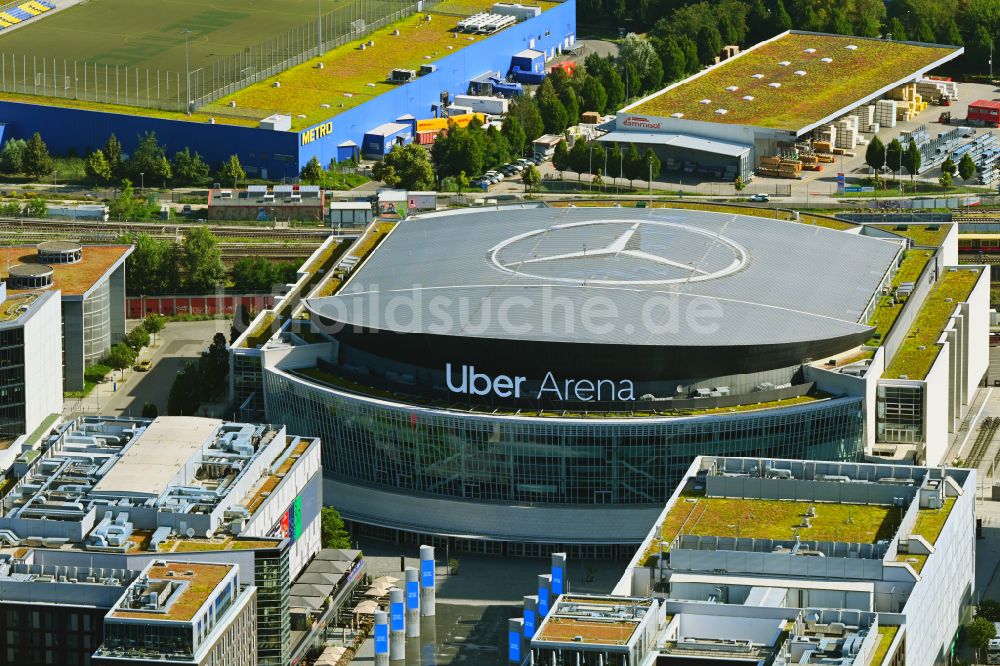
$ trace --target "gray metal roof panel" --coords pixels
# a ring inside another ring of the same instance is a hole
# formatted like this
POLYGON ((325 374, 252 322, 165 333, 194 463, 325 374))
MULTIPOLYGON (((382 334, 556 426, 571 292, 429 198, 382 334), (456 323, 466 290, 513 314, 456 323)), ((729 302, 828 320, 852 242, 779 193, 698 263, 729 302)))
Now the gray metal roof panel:
POLYGON ((583 208, 499 209, 459 215, 437 213, 413 217, 399 224, 335 296, 308 301, 308 307, 316 313, 346 324, 404 332, 509 339, 648 345, 714 346, 780 344, 860 333, 868 327, 859 321, 901 248, 898 243, 813 226, 748 216, 685 209, 583 208), (605 326, 583 325, 586 309, 606 313, 605 326))
POLYGON ((734 157, 749 153, 752 147, 747 144, 740 144, 709 139, 693 135, 672 133, 620 131, 613 131, 600 137, 598 141, 605 142, 632 143, 665 145, 692 150, 734 157))

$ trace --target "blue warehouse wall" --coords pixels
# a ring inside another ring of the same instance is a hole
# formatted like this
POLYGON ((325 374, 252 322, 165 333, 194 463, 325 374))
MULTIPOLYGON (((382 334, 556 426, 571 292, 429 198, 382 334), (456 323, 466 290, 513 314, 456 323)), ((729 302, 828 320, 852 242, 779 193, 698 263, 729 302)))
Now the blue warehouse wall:
POLYGON ((538 16, 511 27, 485 40, 472 44, 436 62, 438 70, 388 92, 300 133, 299 165, 303 165, 315 155, 323 165, 337 157, 337 144, 350 140, 361 146, 364 133, 384 123, 393 121, 405 114, 411 114, 419 119, 432 117, 431 105, 438 102, 441 92, 447 90, 453 95, 466 93, 470 79, 490 70, 506 74, 513 55, 529 47, 548 52, 564 43, 565 37, 576 36, 576 0, 566 0, 538 16))
POLYGON ((155 132, 159 140, 167 146, 169 157, 186 146, 198 151, 211 166, 236 153, 244 166, 267 170, 267 177, 274 179, 298 175, 298 134, 288 132, 278 132, 249 127, 191 122, 67 108, 42 106, 23 103, 0 101, 0 122, 7 123, 3 138, 28 138, 36 131, 40 133, 53 154, 62 155, 72 148, 82 155, 88 150, 101 147, 112 132, 118 137, 126 154, 134 149, 141 134, 150 131, 155 132))

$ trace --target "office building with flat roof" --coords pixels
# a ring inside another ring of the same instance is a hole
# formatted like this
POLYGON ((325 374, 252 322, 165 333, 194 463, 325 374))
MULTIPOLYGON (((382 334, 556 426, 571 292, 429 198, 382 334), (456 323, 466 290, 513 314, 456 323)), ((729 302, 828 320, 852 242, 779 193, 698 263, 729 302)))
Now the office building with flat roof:
MULTIPOLYGON (((62 306, 62 374, 64 391, 78 391, 84 388, 84 369, 105 359, 112 344, 119 342, 125 334, 125 260, 132 253, 133 245, 82 245, 67 241, 47 241, 34 246, 14 246, 0 248, 0 279, 7 282, 8 298, 34 292, 59 290, 62 306)), ((59 347, 52 346, 45 353, 51 357, 59 347)))
POLYGON ((606 620, 621 623, 641 603, 657 614, 655 636, 643 656, 629 664, 681 664, 686 659, 750 659, 751 663, 818 664, 832 658, 847 659, 837 663, 880 666, 933 664, 947 658, 963 617, 974 598, 975 562, 975 471, 941 467, 701 456, 695 460, 609 596, 588 600, 583 612, 564 594, 530 640, 537 664, 567 663, 567 653, 592 652, 579 663, 619 663, 609 656, 632 644, 628 638, 615 643, 591 605, 622 606, 606 620), (563 615, 580 625, 571 638, 550 627, 564 622, 563 615))

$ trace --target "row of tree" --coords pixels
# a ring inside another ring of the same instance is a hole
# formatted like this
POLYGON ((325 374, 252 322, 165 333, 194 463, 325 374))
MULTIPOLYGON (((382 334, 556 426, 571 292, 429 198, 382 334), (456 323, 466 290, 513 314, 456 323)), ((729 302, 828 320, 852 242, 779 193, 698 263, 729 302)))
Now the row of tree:
MULTIPOLYGON (((868 145, 865 156, 866 164, 875 171, 877 182, 885 168, 895 175, 905 168, 910 177, 911 182, 922 166, 922 154, 915 142, 910 142, 905 146, 895 137, 887 146, 876 135, 868 145)), ((974 161, 969 153, 965 153, 957 164, 950 156, 942 164, 941 185, 947 187, 952 186, 954 176, 959 175, 967 184, 976 177, 977 169, 974 161)))
POLYGON ((128 332, 122 341, 111 346, 105 362, 112 369, 122 371, 135 363, 142 348, 149 346, 153 337, 164 328, 166 321, 165 317, 155 314, 149 314, 142 323, 128 332))
MULTIPOLYGON (((213 174, 208 165, 197 151, 193 152, 187 147, 175 153, 172 159, 168 159, 166 147, 158 141, 155 132, 148 132, 139 137, 137 147, 124 159, 121 145, 115 134, 111 134, 102 148, 93 151, 86 157, 85 170, 88 178, 97 183, 109 183, 121 181, 144 184, 148 181, 151 186, 184 185, 204 185, 209 182, 213 174)), ((218 182, 235 184, 247 177, 235 153, 226 161, 218 165, 214 173, 214 177, 218 182)))
POLYGON ((40 134, 36 132, 27 141, 23 139, 9 139, 0 151, 0 172, 6 175, 19 175, 24 174, 34 177, 41 177, 52 173, 54 169, 54 162, 40 134))
POLYGON ((168 394, 167 411, 170 416, 195 416, 202 404, 220 399, 228 389, 229 357, 225 334, 216 333, 211 344, 195 362, 188 362, 178 374, 168 394))
POLYGON ((570 150, 564 140, 556 146, 553 158, 553 165, 559 172, 572 171, 578 173, 578 179, 585 173, 595 175, 595 182, 600 178, 608 176, 628 179, 631 185, 634 180, 650 180, 658 178, 661 168, 661 161, 650 148, 642 155, 634 144, 629 144, 628 151, 622 151, 618 143, 614 143, 608 151, 598 142, 589 142, 578 139, 570 150))

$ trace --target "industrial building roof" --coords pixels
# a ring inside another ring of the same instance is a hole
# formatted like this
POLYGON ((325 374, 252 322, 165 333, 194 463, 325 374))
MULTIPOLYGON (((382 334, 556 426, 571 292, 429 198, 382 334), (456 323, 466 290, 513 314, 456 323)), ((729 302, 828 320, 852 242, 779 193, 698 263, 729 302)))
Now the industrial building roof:
POLYGON ((919 76, 964 53, 961 47, 792 31, 781 34, 624 108, 625 112, 725 124, 746 125, 802 132, 919 76))
POLYGON ((148 494, 154 496, 162 494, 185 464, 204 446, 223 423, 221 420, 196 417, 171 416, 156 418, 133 443, 117 462, 94 487, 94 492, 126 494, 148 494))
POLYGON ((859 334, 870 329, 860 320, 901 249, 897 243, 771 219, 689 210, 605 208, 503 208, 486 211, 430 214, 412 217, 395 228, 334 296, 307 301, 309 310, 343 324, 403 332, 488 338, 649 345, 712 346, 783 344, 859 334))
MULTIPOLYGON (((59 289, 64 297, 82 296, 102 280, 122 261, 132 252, 133 246, 127 245, 85 245, 83 249, 83 256, 81 262, 51 265, 54 274, 52 289, 59 289)), ((20 265, 38 264, 36 246, 0 247, 0 280, 6 279, 11 268, 20 265)), ((18 290, 11 289, 8 293, 17 293, 18 290)))
POLYGON ((683 149, 737 157, 750 152, 751 146, 747 144, 740 144, 709 139, 690 135, 671 133, 619 131, 613 131, 599 137, 599 141, 605 142, 649 144, 665 145, 683 149))
POLYGON ((208 600, 219 586, 237 566, 232 564, 154 561, 139 578, 133 583, 119 602, 109 613, 109 618, 140 619, 147 622, 157 621, 180 622, 190 621, 208 600), (158 591, 159 597, 144 603, 139 600, 148 592, 158 591))

